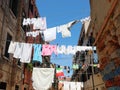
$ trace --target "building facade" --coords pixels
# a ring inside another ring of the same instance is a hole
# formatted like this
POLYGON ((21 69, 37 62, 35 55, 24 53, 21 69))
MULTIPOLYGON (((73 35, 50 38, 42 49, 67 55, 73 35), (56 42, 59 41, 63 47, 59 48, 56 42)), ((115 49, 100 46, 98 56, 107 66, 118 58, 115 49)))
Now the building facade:
POLYGON ((119 25, 120 27, 120 1, 118 0, 101 0, 98 1, 94 0, 90 0, 91 14, 91 20, 93 36, 95 39, 95 41, 93 45, 96 45, 99 58, 100 69, 100 73, 102 76, 102 80, 104 81, 105 85, 108 90, 119 90, 120 88, 120 82, 119 84, 120 78, 120 55, 119 57, 120 52, 119 48, 120 44, 120 40, 119 36, 120 30, 119 25))
POLYGON ((19 59, 17 59, 13 58, 13 55, 8 53, 8 49, 10 44, 10 41, 21 42, 27 42, 26 33, 26 31, 32 30, 32 26, 23 26, 22 23, 24 18, 29 18, 38 17, 39 15, 35 2, 35 0, 1 0, 0 3, 0 38, 0 89, 7 90, 32 90, 32 85, 31 74, 32 72, 28 69, 27 69, 26 65, 20 62, 19 59))
MULTIPOLYGON (((95 65, 99 65, 99 59, 98 57, 96 48, 91 49, 93 50, 89 50, 78 52, 76 52, 73 62, 75 62, 79 65, 79 69, 75 70, 73 76, 74 77, 73 80, 75 81, 84 82, 84 90, 106 90, 105 85, 105 83, 104 83, 100 74, 99 69, 97 66, 93 66, 95 65), (94 57, 94 55, 97 55, 97 57, 94 57)), ((91 19, 87 20, 83 22, 79 38, 78 42, 78 46, 89 46, 94 47, 93 44, 95 39, 94 39, 92 30, 91 25, 92 25, 91 23, 91 19)))

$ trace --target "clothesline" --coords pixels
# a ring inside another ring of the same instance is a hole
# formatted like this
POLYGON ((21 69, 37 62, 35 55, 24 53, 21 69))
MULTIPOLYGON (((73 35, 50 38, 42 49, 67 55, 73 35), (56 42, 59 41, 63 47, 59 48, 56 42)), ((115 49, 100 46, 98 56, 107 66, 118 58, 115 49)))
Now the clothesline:
POLYGON ((33 56, 32 61, 37 61, 42 62, 42 56, 51 56, 53 52, 54 53, 57 55, 58 54, 67 54, 65 55, 71 54, 75 54, 77 50, 78 51, 82 51, 87 49, 88 51, 89 49, 92 50, 92 47, 82 46, 77 46, 71 47, 73 46, 69 46, 66 48, 65 46, 61 46, 46 44, 40 45, 42 44, 35 44, 23 43, 15 42, 11 41, 9 46, 8 53, 14 54, 13 55, 13 57, 16 58, 20 58, 20 61, 23 63, 29 63, 31 62, 32 52, 32 47, 33 49, 33 56))
POLYGON ((41 31, 34 31, 26 32, 26 36, 30 37, 28 36, 36 37, 40 34, 44 36, 43 37, 46 42, 50 42, 56 39, 56 35, 58 35, 55 33, 61 33, 63 38, 70 37, 71 37, 71 34, 70 29, 74 24, 78 22, 79 21, 72 21, 64 25, 54 27, 46 29, 47 30, 41 31))
MULTIPOLYGON (((33 29, 40 29, 45 30, 47 27, 46 21, 46 17, 40 17, 36 18, 24 18, 23 20, 23 24, 22 22, 23 26, 26 25, 34 24, 32 25, 34 26, 33 29)), ((78 20, 73 20, 75 21, 83 23, 82 24, 91 19, 91 17, 89 15, 88 17, 82 18, 78 20)), ((63 23, 62 25, 64 25, 63 23)), ((59 26, 60 26, 60 25, 59 24, 59 26)))
MULTIPOLYGON (((59 54, 75 54, 77 50, 82 51, 83 49, 79 47, 78 49, 77 47, 75 52, 75 48, 71 46, 68 49, 68 51, 65 46, 59 47, 61 46, 56 45, 56 46, 51 45, 47 45, 43 44, 44 45, 38 44, 21 43, 17 42, 11 42, 9 48, 8 52, 13 54, 13 57, 17 58, 21 58, 20 59, 21 62, 30 63, 31 60, 32 48, 34 48, 33 59, 34 60, 36 61, 37 60, 41 62, 42 62, 42 55, 45 56, 45 55, 49 56, 50 55, 54 52, 56 54, 61 53, 59 54), (71 53, 68 53, 69 51, 69 49, 71 53), (61 50, 62 48, 62 52, 61 50), (67 50, 67 53, 66 52, 67 50)), ((28 25, 33 24, 33 29, 37 29, 44 30, 46 31, 42 32, 44 35, 44 40, 48 42, 52 41, 56 39, 56 29, 58 33, 59 32, 63 33, 62 34, 62 37, 70 37, 71 35, 70 29, 72 25, 73 25, 77 22, 80 22, 80 20, 73 21, 64 25, 57 27, 55 27, 47 29, 46 18, 47 17, 42 17, 44 18, 35 18, 29 19, 31 18, 25 19, 23 21, 23 25, 28 25)), ((53 84, 51 84, 53 80, 54 76, 54 69, 50 68, 49 70, 44 68, 33 68, 32 78, 33 80, 33 87, 36 89, 47 89, 53 84), (35 81, 38 81, 38 78, 36 77, 40 77, 39 80, 40 81, 45 81, 43 82, 42 83, 42 84, 38 82, 35 81), (43 75, 43 71, 44 73, 46 75, 43 75), (39 75, 41 76, 38 76, 39 75), (46 76, 48 77, 45 77, 46 76)), ((35 37, 40 33, 42 33, 37 31, 35 32, 28 32, 27 31, 26 36, 31 36, 32 34, 34 38, 35 37)), ((80 84, 82 83, 77 83, 78 87, 77 88, 79 87, 79 89, 84 86, 80 84)), ((71 83, 71 86, 74 86, 76 88, 74 84, 76 84, 76 83, 72 82, 74 83, 71 83)), ((89 50, 90 49, 92 50, 92 48, 91 48, 84 47, 85 50, 85 48, 89 50)))
MULTIPOLYGON (((71 33, 70 30, 73 25, 81 21, 83 23, 85 23, 90 20, 90 17, 88 17, 84 19, 71 21, 71 22, 61 25, 50 28, 48 28, 46 27, 46 23, 45 19, 46 21, 45 17, 42 17, 37 19, 35 18, 30 19, 28 18, 29 19, 24 19, 23 21, 23 25, 26 25, 33 24, 33 25, 33 29, 37 29, 35 28, 34 27, 35 26, 36 26, 38 30, 38 27, 43 29, 41 30, 43 31, 34 31, 26 32, 26 36, 31 36, 35 37, 39 35, 40 34, 44 35, 44 39, 46 42, 50 42, 56 39, 56 32, 61 33, 63 38, 70 37, 71 37, 71 33)), ((87 24, 86 28, 88 26, 87 24)))
MULTIPOLYGON (((83 82, 76 82, 64 81, 63 84, 63 89, 66 90, 81 90, 83 87, 83 82)), ((61 82, 60 81, 60 83, 61 83, 61 82)))

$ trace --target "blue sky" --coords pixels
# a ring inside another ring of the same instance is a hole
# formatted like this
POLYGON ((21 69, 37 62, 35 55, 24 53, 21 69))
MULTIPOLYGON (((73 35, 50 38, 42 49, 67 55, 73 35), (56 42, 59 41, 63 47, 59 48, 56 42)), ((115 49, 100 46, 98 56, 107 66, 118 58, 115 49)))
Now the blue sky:
MULTIPOLYGON (((47 28, 55 27, 61 25, 62 25, 74 20, 80 20, 91 15, 90 14, 89 0, 36 0, 36 4, 38 8, 39 13, 41 17, 46 17, 47 24, 47 28)), ((82 24, 83 23, 78 23, 74 25, 71 29, 71 37, 66 38, 62 38, 62 35, 59 33, 57 33, 57 37, 56 40, 52 41, 51 44, 66 45, 66 46, 69 45, 77 45, 79 37, 82 24)), ((52 62, 60 65, 67 66, 72 66, 72 55, 60 55, 56 56, 54 55, 50 58, 54 58, 50 61, 52 62)), ((68 76, 72 74, 71 72, 69 75, 68 73, 68 76)))

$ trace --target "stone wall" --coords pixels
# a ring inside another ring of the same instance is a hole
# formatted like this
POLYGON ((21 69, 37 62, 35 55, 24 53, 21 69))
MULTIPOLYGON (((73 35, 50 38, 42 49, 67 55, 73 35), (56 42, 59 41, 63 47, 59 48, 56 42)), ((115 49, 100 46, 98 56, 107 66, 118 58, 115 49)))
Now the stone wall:
POLYGON ((108 12, 112 5, 115 0, 109 0, 111 1, 107 0, 98 0, 100 1, 96 0, 90 0, 90 6, 91 10, 90 15, 91 13, 91 22, 93 25, 92 24, 92 29, 94 33, 93 34, 95 38, 98 34, 99 32, 100 28, 101 30, 101 26, 102 26, 104 21, 108 14, 108 12))
POLYGON ((97 46, 97 50, 99 57, 100 65, 100 69, 102 76, 103 79, 107 88, 113 87, 116 86, 120 86, 120 2, 119 0, 115 9, 112 13, 102 33, 100 36, 100 37, 96 44, 97 46))

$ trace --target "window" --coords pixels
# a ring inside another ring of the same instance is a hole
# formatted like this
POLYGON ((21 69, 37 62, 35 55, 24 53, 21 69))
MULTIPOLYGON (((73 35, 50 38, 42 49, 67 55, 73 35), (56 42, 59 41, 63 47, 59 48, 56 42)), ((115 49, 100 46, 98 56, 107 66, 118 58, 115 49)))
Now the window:
POLYGON ((26 18, 26 15, 24 10, 23 9, 22 15, 21 26, 24 31, 26 31, 27 27, 24 25, 22 25, 24 18, 26 18))
POLYGON ((9 49, 10 41, 12 40, 12 36, 8 33, 7 32, 7 36, 5 49, 5 57, 9 58, 8 47, 9 49))
POLYGON ((88 79, 90 79, 90 75, 92 75, 92 66, 89 66, 87 70, 87 75, 88 79))
POLYGON ((31 2, 33 1, 30 0, 29 4, 29 8, 33 14, 33 4, 31 2))
POLYGON ((0 90, 6 90, 6 88, 7 84, 4 82, 0 82, 0 90))
POLYGON ((15 90, 19 90, 19 86, 17 85, 15 85, 15 90))
POLYGON ((28 3, 28 0, 25 0, 25 3, 28 3))
POLYGON ((20 0, 10 0, 9 5, 9 7, 12 11, 17 18, 18 8, 18 1, 20 0))
POLYGON ((100 72, 99 69, 100 68, 94 67, 94 73, 96 74, 100 72))
POLYGON ((107 0, 110 2, 111 2, 111 0, 107 0))
POLYGON ((18 60, 17 65, 20 66, 21 66, 21 64, 20 60, 18 60))
POLYGON ((95 89, 98 90, 98 88, 95 89))
POLYGON ((108 90, 104 87, 105 86, 101 87, 101 90, 108 90))
POLYGON ((88 39, 88 46, 92 46, 95 40, 93 36, 93 34, 92 32, 88 39))

